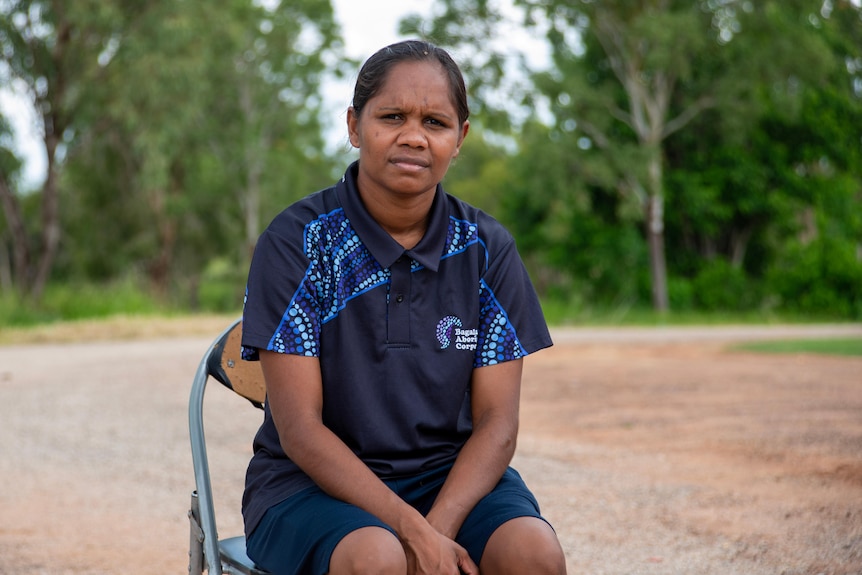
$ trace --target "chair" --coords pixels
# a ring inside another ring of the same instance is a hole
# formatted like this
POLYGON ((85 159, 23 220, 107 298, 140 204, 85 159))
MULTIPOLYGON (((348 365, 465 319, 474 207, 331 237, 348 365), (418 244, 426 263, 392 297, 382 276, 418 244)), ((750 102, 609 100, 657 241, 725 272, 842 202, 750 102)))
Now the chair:
POLYGON ((210 346, 202 358, 193 381, 189 403, 189 424, 192 456, 196 488, 191 497, 191 506, 189 511, 190 529, 189 573, 193 575, 202 574, 205 568, 209 575, 235 574, 250 575, 266 575, 266 571, 259 568, 246 555, 245 537, 241 535, 220 540, 217 533, 212 490, 203 423, 203 399, 206 386, 210 376, 261 409, 265 400, 265 387, 262 372, 258 362, 241 361, 241 320, 237 319, 210 346))

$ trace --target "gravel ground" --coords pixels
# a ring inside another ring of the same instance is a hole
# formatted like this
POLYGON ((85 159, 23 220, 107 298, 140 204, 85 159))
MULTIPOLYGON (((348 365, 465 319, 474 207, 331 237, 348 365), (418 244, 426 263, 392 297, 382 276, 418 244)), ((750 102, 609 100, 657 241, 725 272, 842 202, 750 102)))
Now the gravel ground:
MULTIPOLYGON (((827 575, 862 574, 862 358, 758 354, 730 351, 729 342, 782 337, 862 336, 862 325, 810 327, 556 330, 556 346, 527 359, 523 391, 521 433, 515 464, 533 488, 564 543, 570 574, 827 575)), ((191 378, 211 338, 170 333, 172 337, 86 343, 47 343, 0 346, 0 574, 187 573, 188 532, 186 512, 193 481, 187 434, 187 404, 191 378)), ((245 466, 261 413, 219 385, 209 388, 205 414, 221 536, 240 534, 239 500, 245 466)))

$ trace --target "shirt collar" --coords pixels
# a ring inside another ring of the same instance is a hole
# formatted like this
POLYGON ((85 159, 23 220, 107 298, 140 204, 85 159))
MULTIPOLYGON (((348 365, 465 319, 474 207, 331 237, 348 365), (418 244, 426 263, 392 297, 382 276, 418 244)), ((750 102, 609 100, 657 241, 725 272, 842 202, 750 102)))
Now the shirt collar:
POLYGON ((374 258, 385 268, 390 268, 398 258, 405 254, 414 259, 423 266, 436 272, 442 255, 448 230, 448 215, 447 204, 442 186, 438 184, 431 208, 428 228, 419 243, 412 249, 406 250, 387 233, 368 212, 361 199, 356 183, 358 161, 351 164, 336 186, 338 197, 348 219, 363 243, 369 250, 374 258))

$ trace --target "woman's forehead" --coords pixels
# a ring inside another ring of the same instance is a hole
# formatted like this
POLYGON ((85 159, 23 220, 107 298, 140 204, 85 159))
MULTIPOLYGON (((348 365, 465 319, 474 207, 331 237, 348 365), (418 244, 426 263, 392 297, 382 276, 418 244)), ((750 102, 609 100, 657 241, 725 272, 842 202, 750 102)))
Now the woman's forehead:
POLYGON ((395 99, 414 99, 418 97, 424 101, 438 105, 445 104, 454 108, 448 75, 442 65, 434 61, 426 61, 406 61, 393 65, 387 74, 379 90, 372 99, 384 100, 395 99))

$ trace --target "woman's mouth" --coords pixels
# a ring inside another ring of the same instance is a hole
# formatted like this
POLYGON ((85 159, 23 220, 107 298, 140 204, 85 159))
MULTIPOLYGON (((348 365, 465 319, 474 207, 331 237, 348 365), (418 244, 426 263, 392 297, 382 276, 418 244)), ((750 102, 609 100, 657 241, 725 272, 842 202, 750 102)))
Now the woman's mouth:
POLYGON ((423 159, 405 156, 396 156, 391 159, 390 163, 403 170, 414 172, 420 171, 429 167, 429 163, 423 159))

